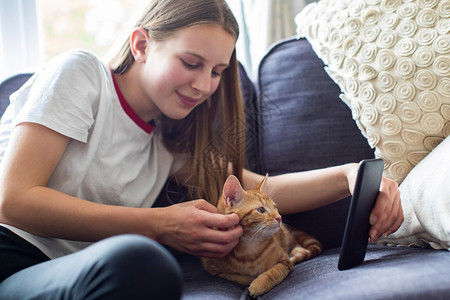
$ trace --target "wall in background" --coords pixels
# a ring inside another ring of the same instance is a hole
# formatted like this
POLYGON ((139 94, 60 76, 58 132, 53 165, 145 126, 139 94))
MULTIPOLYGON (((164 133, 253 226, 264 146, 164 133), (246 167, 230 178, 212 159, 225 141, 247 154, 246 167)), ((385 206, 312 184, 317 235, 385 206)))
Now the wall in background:
POLYGON ((18 72, 27 72, 32 70, 42 64, 43 60, 43 54, 42 41, 39 28, 36 24, 39 24, 39 16, 37 13, 37 5, 36 0, 0 0, 0 80, 18 72))
MULTIPOLYGON (((146 0, 79 0, 75 1, 45 0, 0 0, 0 80, 18 72, 36 71, 51 58, 64 51, 75 48, 82 48, 90 51, 101 57, 105 54, 130 17, 139 10, 146 0)), ((278 40, 295 34, 294 16, 308 3, 315 1, 309 0, 227 0, 240 23, 241 33, 238 43, 238 58, 246 67, 249 74, 255 74, 258 63, 271 44, 278 40)))
POLYGON ((294 20, 296 14, 300 12, 305 5, 305 0, 226 0, 230 6, 239 23, 240 29, 240 35, 237 44, 237 56, 240 62, 241 62, 252 79, 256 79, 258 66, 261 59, 265 54, 270 46, 277 41, 295 35, 296 33, 296 28, 294 20))

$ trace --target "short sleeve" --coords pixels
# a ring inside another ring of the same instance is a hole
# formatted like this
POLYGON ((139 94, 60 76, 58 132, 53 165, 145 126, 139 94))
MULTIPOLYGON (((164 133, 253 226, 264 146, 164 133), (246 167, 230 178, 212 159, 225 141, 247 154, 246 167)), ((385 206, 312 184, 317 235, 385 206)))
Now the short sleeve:
POLYGON ((40 124, 78 141, 87 142, 90 129, 93 125, 100 95, 105 90, 102 86, 107 81, 102 79, 107 77, 105 67, 97 57, 91 53, 79 50, 74 50, 63 54, 50 61, 46 67, 35 75, 31 80, 12 96, 11 101, 13 116, 12 126, 25 122, 31 122, 40 124))

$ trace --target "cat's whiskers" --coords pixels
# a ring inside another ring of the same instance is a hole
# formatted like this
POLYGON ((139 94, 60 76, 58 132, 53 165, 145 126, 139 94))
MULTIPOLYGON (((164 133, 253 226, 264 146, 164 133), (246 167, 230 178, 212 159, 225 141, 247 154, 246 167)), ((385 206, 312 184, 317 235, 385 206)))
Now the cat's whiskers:
POLYGON ((281 227, 274 225, 269 225, 269 226, 266 224, 259 224, 256 226, 256 230, 254 230, 249 238, 252 239, 259 239, 271 236, 276 233, 279 229, 281 227))
POLYGON ((260 225, 257 225, 255 229, 251 231, 251 235, 249 237, 250 239, 254 239, 258 237, 259 233, 263 230, 265 229, 260 225))

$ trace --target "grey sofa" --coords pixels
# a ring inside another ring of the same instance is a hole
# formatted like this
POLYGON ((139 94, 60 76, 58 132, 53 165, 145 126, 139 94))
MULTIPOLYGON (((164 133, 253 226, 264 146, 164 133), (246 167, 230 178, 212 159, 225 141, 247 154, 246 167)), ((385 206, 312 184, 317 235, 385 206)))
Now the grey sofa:
MULTIPOLYGON (((352 119, 350 110, 339 98, 340 90, 323 69, 323 64, 317 57, 307 40, 291 38, 275 43, 260 63, 257 82, 253 84, 241 67, 240 73, 245 103, 247 122, 247 167, 261 174, 268 173, 272 175, 288 172, 300 171, 331 166, 373 157, 374 153, 352 119)), ((369 245, 365 261, 361 266, 345 271, 338 271, 337 264, 349 202, 348 198, 322 208, 307 212, 284 217, 284 223, 300 228, 314 235, 323 242, 326 249, 320 256, 297 265, 284 281, 260 299, 450 299, 450 252, 430 249, 394 247, 369 245)), ((210 275, 203 270, 198 258, 179 253, 175 253, 184 271, 185 283, 183 299, 248 299, 246 287, 210 275)), ((158 205, 164 205, 176 201, 176 194, 182 195, 178 187, 168 185, 158 201, 158 205)))
MULTIPOLYGON (((359 132, 348 108, 339 98, 339 89, 324 71, 322 63, 317 57, 306 40, 290 38, 274 45, 260 63, 257 83, 251 82, 241 67, 240 74, 245 102, 247 125, 247 167, 255 172, 275 174, 326 167, 373 157, 373 151, 359 132)), ((349 202, 348 198, 322 208, 300 214, 285 216, 284 222, 291 226, 300 228, 316 236, 325 245, 325 251, 318 257, 297 265, 285 280, 260 299, 450 299, 450 252, 430 249, 390 247, 375 245, 369 246, 364 264, 348 271, 338 271, 337 263, 349 202)), ((201 266, 199 258, 172 251, 182 266, 185 281, 183 299, 247 299, 246 287, 208 274, 201 266)), ((161 207, 184 199, 184 189, 169 182, 154 205, 161 207)), ((0 90, 1 102, 30 75, 26 74, 9 80, 3 83, 0 90)))

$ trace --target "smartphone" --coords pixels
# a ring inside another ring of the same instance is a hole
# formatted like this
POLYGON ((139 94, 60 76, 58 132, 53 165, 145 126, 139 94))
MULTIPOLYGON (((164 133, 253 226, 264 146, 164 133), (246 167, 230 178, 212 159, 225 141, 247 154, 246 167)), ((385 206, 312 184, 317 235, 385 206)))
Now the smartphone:
POLYGON ((375 204, 378 195, 383 173, 384 163, 382 159, 367 159, 360 162, 353 194, 351 200, 340 253, 338 265, 338 270, 344 270, 352 268, 363 263, 367 248, 369 236, 369 231, 371 226, 369 222, 370 214, 375 204))

